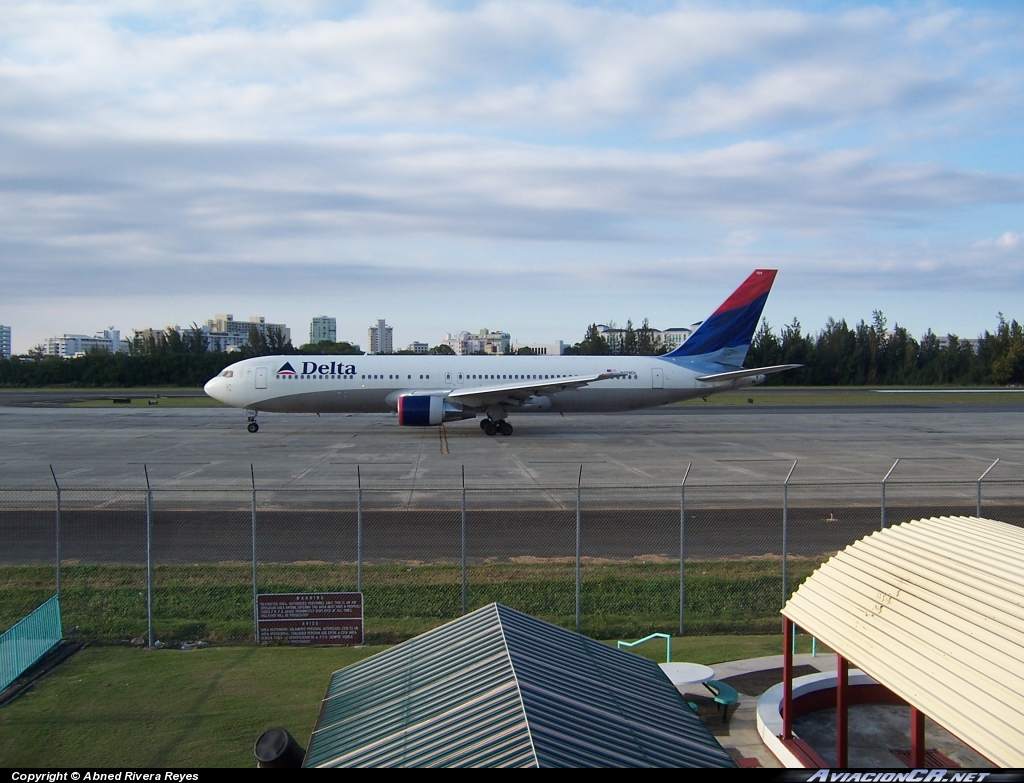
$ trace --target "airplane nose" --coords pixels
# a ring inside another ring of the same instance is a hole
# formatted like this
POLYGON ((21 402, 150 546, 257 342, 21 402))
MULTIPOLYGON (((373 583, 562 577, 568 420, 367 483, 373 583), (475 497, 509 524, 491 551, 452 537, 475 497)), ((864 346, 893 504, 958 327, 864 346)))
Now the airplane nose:
POLYGON ((204 386, 204 392, 209 396, 217 400, 216 390, 218 385, 218 378, 216 377, 209 380, 204 386))

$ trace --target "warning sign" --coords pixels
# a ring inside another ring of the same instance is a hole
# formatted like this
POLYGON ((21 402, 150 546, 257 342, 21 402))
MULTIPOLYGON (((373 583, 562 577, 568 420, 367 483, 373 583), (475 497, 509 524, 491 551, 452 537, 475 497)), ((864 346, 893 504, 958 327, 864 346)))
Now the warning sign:
POLYGON ((269 594, 257 595, 259 643, 275 642, 297 645, 350 645, 361 644, 363 640, 363 599, 361 592, 347 593, 269 594))

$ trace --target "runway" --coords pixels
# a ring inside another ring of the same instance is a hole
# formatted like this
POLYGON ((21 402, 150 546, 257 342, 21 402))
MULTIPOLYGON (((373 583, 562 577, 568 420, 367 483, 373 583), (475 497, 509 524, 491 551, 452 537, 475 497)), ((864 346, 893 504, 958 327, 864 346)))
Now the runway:
POLYGON ((357 486, 357 466, 363 487, 461 487, 464 468, 466 487, 478 489, 595 486, 678 486, 690 464, 689 484, 781 483, 797 461, 791 480, 799 482, 878 482, 900 460, 890 480, 974 480, 998 459, 988 479, 1020 479, 1024 474, 1024 404, 964 404, 944 405, 726 407, 687 405, 624 414, 526 415, 511 418, 516 428, 514 436, 487 438, 473 421, 451 423, 442 428, 402 428, 393 415, 260 415, 260 433, 246 433, 243 412, 234 409, 153 407, 141 409, 0 406, 0 488, 53 488, 50 465, 63 488, 145 488, 147 470, 152 488, 218 489, 250 487, 253 474, 260 486, 287 489, 314 487, 349 488, 357 486))

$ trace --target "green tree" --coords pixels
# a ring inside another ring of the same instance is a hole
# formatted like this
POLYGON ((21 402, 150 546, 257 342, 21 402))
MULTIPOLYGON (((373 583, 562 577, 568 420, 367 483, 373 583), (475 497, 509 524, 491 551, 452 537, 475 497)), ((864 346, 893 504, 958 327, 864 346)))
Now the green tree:
MULTIPOLYGON (((309 343, 301 345, 298 349, 298 353, 309 354, 340 355, 361 355, 365 353, 347 341, 335 342, 328 340, 322 340, 315 344, 309 343)), ((410 351, 403 351, 395 353, 413 353, 410 351)))
POLYGON ((626 327, 622 336, 621 349, 621 354, 626 355, 633 356, 638 354, 638 338, 631 319, 627 319, 626 327))
POLYGON ((197 323, 193 322, 192 326, 185 335, 183 339, 185 347, 188 352, 196 355, 200 355, 206 353, 208 348, 208 339, 202 328, 197 323))
POLYGON ((1024 382, 1024 328, 1015 320, 1008 323, 1000 312, 999 317, 1000 321, 994 343, 995 351, 991 363, 990 375, 992 382, 1000 384, 1018 384, 1024 382))
POLYGON ((665 347, 661 338, 650 326, 648 318, 644 317, 641 327, 637 332, 637 354, 647 356, 660 354, 665 352, 665 347))
POLYGON ((793 321, 782 329, 780 345, 782 358, 782 363, 804 365, 805 367, 787 374, 787 383, 801 383, 811 371, 807 366, 812 363, 813 343, 802 332, 802 328, 798 319, 794 317, 793 321))
POLYGON ((852 368, 851 361, 856 346, 856 336, 844 320, 837 321, 830 317, 815 341, 814 358, 814 365, 810 370, 810 381, 815 384, 838 385, 849 383, 852 368))
POLYGON ((587 329, 584 340, 574 346, 575 352, 579 355, 609 355, 611 351, 608 343, 597 327, 596 323, 592 323, 587 329))
MULTIPOLYGON (((781 343, 766 320, 762 321, 753 338, 748 351, 748 362, 749 366, 761 367, 782 364, 783 360, 781 343)), ((769 376, 769 382, 773 382, 779 376, 769 376)))

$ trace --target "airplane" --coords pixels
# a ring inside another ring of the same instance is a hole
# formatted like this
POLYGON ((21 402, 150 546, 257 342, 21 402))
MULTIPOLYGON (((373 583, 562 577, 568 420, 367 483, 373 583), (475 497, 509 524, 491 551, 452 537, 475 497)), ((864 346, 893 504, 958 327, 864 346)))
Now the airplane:
POLYGON ((420 427, 480 417, 480 427, 487 436, 513 434, 509 413, 558 412, 613 412, 655 407, 763 382, 767 375, 802 366, 789 364, 747 369, 741 366, 778 270, 757 269, 683 343, 667 354, 656 356, 565 356, 321 355, 284 355, 255 357, 232 364, 204 385, 206 394, 222 403, 247 410, 247 430, 258 432, 257 412, 352 413, 397 412, 398 425, 420 427))

